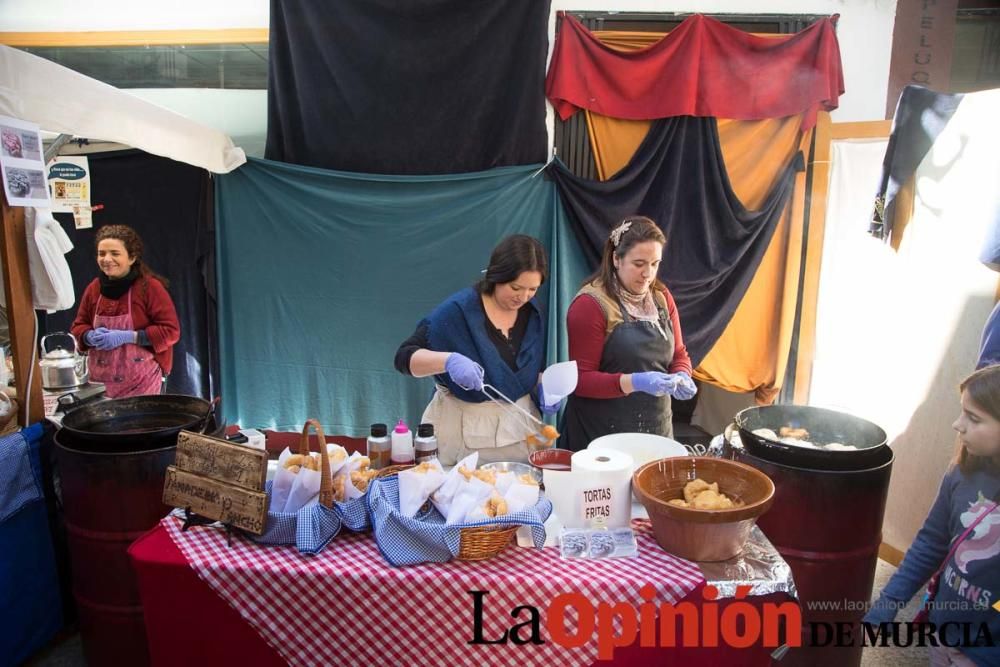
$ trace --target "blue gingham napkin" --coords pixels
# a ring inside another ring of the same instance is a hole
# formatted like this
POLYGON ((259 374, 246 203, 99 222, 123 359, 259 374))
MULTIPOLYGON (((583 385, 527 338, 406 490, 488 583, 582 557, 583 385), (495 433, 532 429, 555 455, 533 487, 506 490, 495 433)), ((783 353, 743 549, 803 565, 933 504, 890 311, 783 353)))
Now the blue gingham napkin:
POLYGON ((34 425, 29 428, 0 438, 0 522, 14 515, 29 503, 43 498, 39 479, 31 464, 30 451, 30 440, 38 440, 41 435, 41 425, 34 425))
MULTIPOLYGON (((339 532, 342 526, 355 532, 367 530, 370 526, 365 499, 361 497, 344 502, 335 502, 333 508, 327 508, 317 503, 307 506, 294 513, 268 512, 264 533, 254 539, 261 544, 295 544, 301 553, 312 555, 320 552, 339 532)), ((264 490, 270 495, 272 488, 272 481, 268 481, 264 490)))
POLYGON ((524 525, 531 527, 533 541, 536 547, 542 547, 545 540, 544 523, 552 511, 551 502, 542 495, 534 507, 499 517, 478 522, 445 526, 445 519, 434 508, 413 518, 404 517, 399 510, 399 489, 397 475, 392 476, 372 480, 365 496, 376 542, 384 558, 393 566, 411 565, 426 562, 446 562, 459 554, 461 529, 471 527, 524 525))

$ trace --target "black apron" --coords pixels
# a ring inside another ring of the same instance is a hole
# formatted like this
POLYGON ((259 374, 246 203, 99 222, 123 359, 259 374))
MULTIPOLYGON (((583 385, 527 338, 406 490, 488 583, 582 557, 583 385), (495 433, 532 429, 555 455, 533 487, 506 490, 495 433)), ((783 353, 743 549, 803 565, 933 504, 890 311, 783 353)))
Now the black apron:
MULTIPOLYGON (((583 398, 575 394, 569 396, 561 431, 561 445, 575 451, 584 450, 593 439, 607 434, 623 432, 650 433, 669 437, 673 435, 671 400, 669 395, 659 397, 636 391, 626 396, 608 399, 583 398)), ((667 373, 674 354, 674 333, 666 310, 655 300, 659 316, 659 324, 633 318, 618 299, 623 322, 613 329, 604 344, 599 371, 609 373, 631 373, 653 371, 667 373)))

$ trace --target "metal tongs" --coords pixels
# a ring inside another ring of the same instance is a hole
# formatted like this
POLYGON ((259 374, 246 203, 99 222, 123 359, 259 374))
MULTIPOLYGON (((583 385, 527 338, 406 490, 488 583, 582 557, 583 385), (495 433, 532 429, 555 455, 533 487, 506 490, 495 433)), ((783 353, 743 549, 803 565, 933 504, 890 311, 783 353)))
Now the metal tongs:
MULTIPOLYGON (((524 417, 542 427, 546 425, 545 423, 517 404, 495 387, 489 384, 483 383, 482 393, 499 406, 510 415, 516 418, 524 417), (509 408, 514 407, 520 414, 515 413, 509 408), (490 395, 490 391, 497 395, 490 395)), ((529 428, 532 433, 539 433, 537 429, 529 423, 529 428)))
MULTIPOLYGON (((543 429, 548 425, 515 402, 494 386, 484 382, 480 391, 490 400, 511 416, 525 424, 529 433, 528 440, 534 439, 536 445, 548 440, 549 444, 555 439, 545 436, 543 429), (511 410, 513 407, 517 412, 511 410)), ((460 386, 469 391, 475 391, 470 387, 460 386)), ((477 364, 481 372, 482 367, 477 364)))

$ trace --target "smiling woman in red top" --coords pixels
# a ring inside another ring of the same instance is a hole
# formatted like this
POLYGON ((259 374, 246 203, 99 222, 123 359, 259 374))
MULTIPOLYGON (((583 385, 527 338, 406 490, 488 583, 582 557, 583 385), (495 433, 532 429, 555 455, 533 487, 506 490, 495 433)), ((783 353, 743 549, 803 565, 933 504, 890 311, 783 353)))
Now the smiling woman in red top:
POLYGON ((180 337, 180 328, 174 305, 167 291, 167 280, 152 271, 142 260, 143 246, 141 238, 132 228, 124 225, 107 225, 98 230, 96 238, 97 261, 101 273, 85 290, 71 331, 89 355, 91 379, 105 384, 107 396, 114 398, 161 393, 165 378, 172 368, 172 349, 180 337))
POLYGON ((691 362, 682 338, 679 315, 673 297, 657 276, 666 239, 662 231, 646 216, 630 216, 612 231, 604 248, 601 266, 584 284, 568 310, 567 319, 570 359, 577 361, 580 375, 576 391, 568 400, 562 434, 567 447, 574 450, 584 449, 595 438, 615 432, 642 432, 672 437, 671 396, 683 400, 693 397, 697 390, 691 376, 691 362))

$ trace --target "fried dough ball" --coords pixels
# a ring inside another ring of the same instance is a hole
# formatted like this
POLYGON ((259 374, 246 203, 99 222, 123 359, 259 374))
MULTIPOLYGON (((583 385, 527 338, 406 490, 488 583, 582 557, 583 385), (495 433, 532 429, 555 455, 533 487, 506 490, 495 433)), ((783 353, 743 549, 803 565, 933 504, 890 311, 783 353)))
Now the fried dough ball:
POLYGON ((786 427, 780 427, 778 433, 779 437, 797 438, 798 439, 806 440, 810 437, 809 431, 804 428, 786 427))
POLYGON ((345 487, 346 477, 343 475, 338 475, 331 481, 333 482, 334 500, 338 502, 343 502, 345 497, 345 487))
POLYGON ((347 454, 346 450, 342 447, 338 446, 332 446, 328 448, 328 456, 330 461, 334 463, 342 461, 347 458, 347 454))
POLYGON ((545 438, 549 440, 554 440, 558 438, 560 434, 553 426, 549 425, 545 425, 541 430, 541 435, 545 438))
POLYGON ((695 497, 699 494, 707 490, 711 490, 718 493, 718 487, 717 483, 710 484, 699 478, 696 479, 686 484, 683 491, 684 500, 688 503, 692 503, 695 497))
POLYGON ((495 471, 482 469, 470 470, 463 466, 459 466, 458 471, 467 481, 474 477, 488 484, 495 486, 497 479, 497 475, 495 471))
POLYGON ((298 473, 302 468, 318 471, 319 469, 320 460, 317 456, 296 454, 288 456, 282 466, 294 473, 298 473))
POLYGON ((282 465, 293 472, 297 472, 301 468, 306 457, 298 454, 294 454, 287 457, 282 465))
POLYGON ((672 506, 703 510, 715 510, 737 508, 744 504, 740 501, 734 501, 724 494, 719 492, 717 482, 710 483, 698 478, 686 484, 683 490, 684 499, 672 499, 666 502, 672 506))
POLYGON ((691 504, 696 509, 714 510, 723 509, 728 509, 733 507, 733 502, 726 496, 711 489, 706 489, 697 495, 693 500, 691 504))
POLYGON ((411 469, 410 471, 420 474, 426 474, 431 471, 437 468, 428 461, 424 461, 411 469))
POLYGON ((376 476, 378 472, 377 470, 366 469, 364 470, 357 470, 350 473, 351 482, 360 492, 366 492, 370 480, 376 476))
POLYGON ((523 484, 534 486, 539 486, 539 482, 529 473, 525 473, 518 476, 518 481, 523 484))
POLYGON ((491 518, 508 514, 508 507, 507 503, 498 493, 494 492, 485 505, 484 508, 485 513, 491 518))

